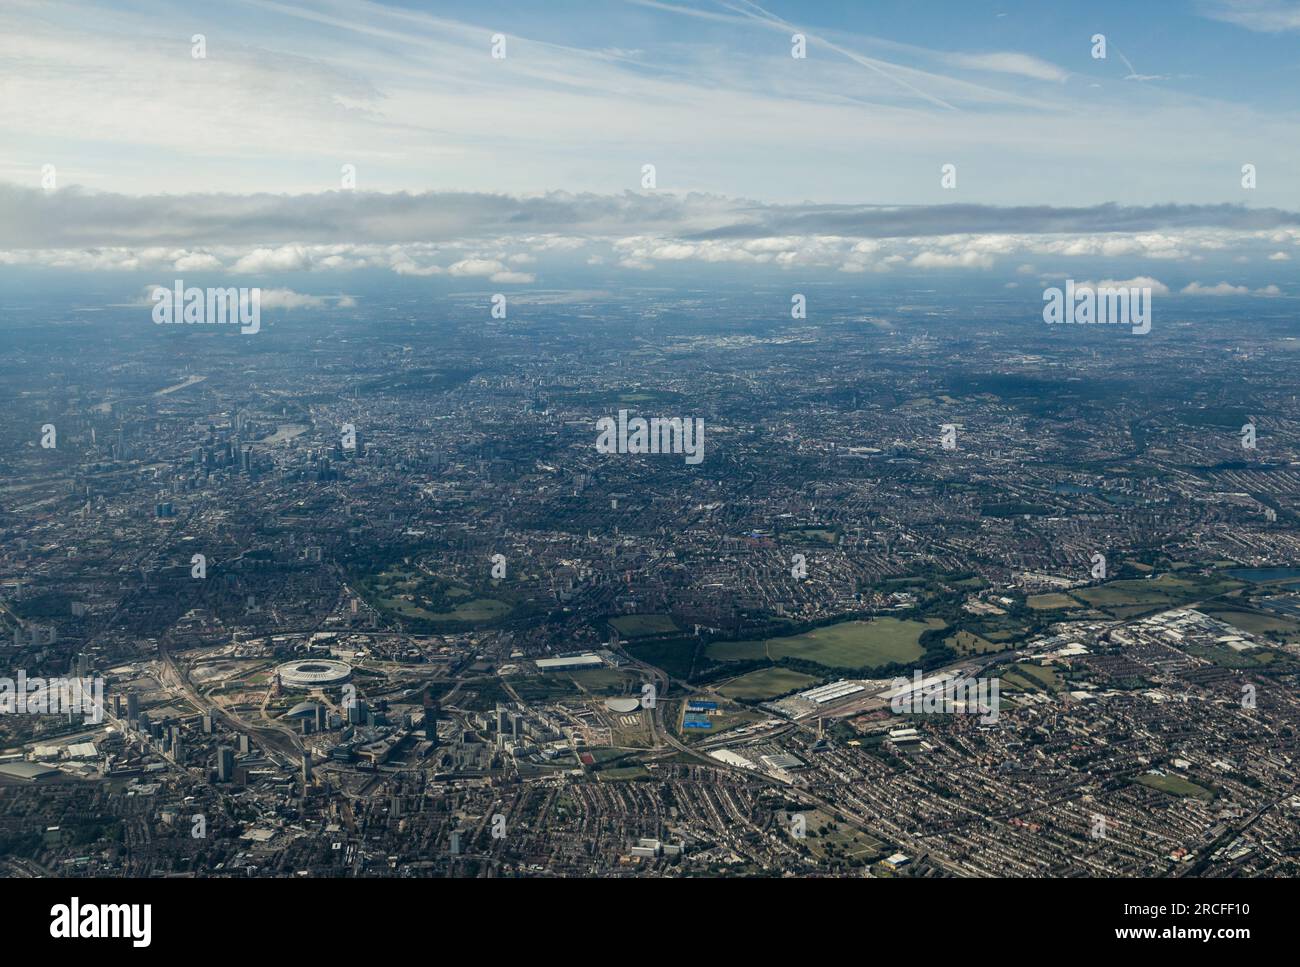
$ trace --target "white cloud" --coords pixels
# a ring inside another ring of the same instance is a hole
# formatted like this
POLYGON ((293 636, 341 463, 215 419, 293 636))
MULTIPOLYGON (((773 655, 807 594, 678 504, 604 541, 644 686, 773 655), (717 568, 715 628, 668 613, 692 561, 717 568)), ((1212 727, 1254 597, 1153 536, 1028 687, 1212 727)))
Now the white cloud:
MULTIPOLYGON (((555 192, 542 199, 469 196, 356 195, 342 208, 332 208, 329 194, 275 199, 273 211, 262 209, 262 199, 224 199, 224 212, 241 212, 249 221, 218 229, 223 211, 204 209, 202 200, 156 199, 159 205, 174 204, 175 220, 205 225, 218 237, 187 247, 150 237, 140 243, 0 248, 0 265, 34 266, 83 271, 161 270, 271 276, 307 270, 317 274, 371 270, 415 278, 485 279, 504 284, 532 284, 547 275, 535 253, 546 252, 545 263, 612 265, 644 271, 659 265, 743 265, 793 271, 812 269, 854 274, 895 270, 940 271, 987 270, 1003 262, 1020 275, 1073 277, 1105 271, 1154 272, 1153 264, 1178 256, 1188 263, 1204 262, 1197 274, 1225 271, 1232 260, 1289 260, 1280 246, 1300 245, 1300 216, 1285 212, 1220 206, 1166 209, 1003 209, 980 205, 899 207, 859 206, 770 206, 710 196, 575 196, 555 192), (228 235, 248 235, 254 224, 270 232, 280 222, 314 234, 331 225, 330 240, 225 240, 228 235), (505 226, 523 209, 531 221, 579 225, 590 234, 582 237, 556 232, 511 233, 505 226), (366 237, 380 222, 398 238, 366 237), (1059 271, 1075 261, 1090 260, 1086 270, 1059 271), (407 208, 413 220, 398 227, 407 208), (363 218, 362 209, 387 213, 363 218)), ((150 235, 138 219, 148 219, 155 199, 70 195, 59 215, 69 226, 102 224, 118 233, 127 224, 137 236, 150 235)), ((25 220, 33 193, 0 187, 0 240, 4 239, 7 198, 25 220)))
POLYGON ((488 277, 505 271, 505 267, 500 261, 492 259, 470 258, 453 263, 448 269, 448 274, 457 277, 488 277))
POLYGON ((192 252, 181 256, 174 261, 173 266, 178 272, 193 271, 208 271, 222 268, 222 262, 214 256, 206 253, 198 252, 192 252))
POLYGON ((1237 296, 1253 294, 1263 296, 1275 296, 1282 293, 1277 285, 1269 285, 1252 291, 1245 285, 1233 285, 1225 281, 1212 285, 1203 285, 1198 282, 1193 282, 1182 289, 1181 294, 1208 296, 1237 296))
POLYGON ((530 245, 534 251, 562 252, 575 250, 583 247, 588 244, 588 240, 583 238, 569 237, 558 235, 549 235, 536 238, 528 238, 520 240, 525 244, 530 245))
POLYGON ((311 259, 306 249, 302 245, 290 244, 273 249, 269 248, 258 248, 239 259, 232 268, 233 272, 243 274, 268 274, 308 270, 311 266, 311 259))
MULTIPOLYGON (((1013 51, 954 53, 864 37, 809 38, 814 53, 793 72, 772 70, 785 42, 770 17, 751 18, 752 31, 773 30, 755 46, 741 15, 707 12, 725 31, 681 31, 657 18, 700 16, 700 11, 618 7, 582 26, 582 48, 566 42, 563 15, 536 23, 545 41, 524 35, 529 18, 516 24, 508 60, 481 56, 490 27, 386 3, 270 2, 225 5, 208 26, 209 58, 194 62, 170 17, 158 17, 152 5, 65 0, 57 4, 0 3, 0 59, 19 68, 6 71, 0 123, 13 157, 38 166, 46 145, 59 145, 60 183, 143 192, 229 192, 298 193, 336 186, 339 161, 355 162, 362 187, 412 191, 436 171, 439 184, 487 192, 539 193, 555 187, 612 194, 636 185, 628 150, 652 130, 664 156, 691 157, 689 183, 700 191, 849 203, 870 195, 911 204, 926 201, 936 179, 916 177, 954 144, 975 170, 1015 170, 1017 178, 982 179, 984 199, 1007 204, 1061 197, 1060 170, 1073 169, 1068 204, 1148 201, 1156 190, 1148 179, 1132 178, 1134 166, 1164 171, 1159 197, 1226 201, 1236 196, 1234 180, 1221 178, 1223 143, 1266 145, 1274 171, 1299 154, 1300 140, 1288 103, 1251 92, 1253 82, 1155 90, 1059 83, 1067 72, 1041 58, 1013 51), (1085 114, 1107 118, 1108 139, 1079 139, 1078 119, 1085 114), (820 146, 813 179, 781 177, 806 159, 809 142, 820 146), (609 54, 642 21, 644 55, 609 54), (1215 130, 1216 138, 1186 139, 1187 130, 1215 130), (526 157, 529 164, 501 164, 507 157, 526 157)), ((1275 30, 1292 26, 1294 6, 1220 3, 1225 16, 1275 30)), ((1275 178, 1277 204, 1297 205, 1298 187, 1275 178)), ((1232 59, 1199 65, 1212 82, 1232 59)), ((313 238, 307 231, 294 240, 252 235, 264 244, 313 238)))
POLYGON ((973 251, 968 251, 960 253, 947 253, 928 251, 924 251, 913 257, 909 264, 913 267, 920 268, 979 268, 984 269, 991 268, 994 264, 993 256, 973 251))
MULTIPOLYGON (((354 297, 346 295, 330 296, 321 296, 303 293, 280 287, 256 287, 259 291, 260 308, 267 309, 297 310, 302 309, 324 309, 332 306, 342 308, 355 308, 357 303, 354 297)), ((150 284, 141 289, 131 304, 151 305, 155 303, 153 293, 159 288, 171 290, 174 284, 173 280, 150 284)))
POLYGON ((436 265, 419 266, 404 254, 396 256, 390 264, 392 271, 399 275, 422 277, 427 277, 442 274, 444 270, 436 265))
POLYGON ((1244 286, 1234 286, 1226 282, 1221 282, 1215 285, 1207 286, 1197 282, 1192 282, 1181 290, 1181 294, 1212 296, 1245 295, 1250 291, 1244 286))
POLYGON ((297 292, 286 288, 262 288, 261 293, 261 308, 266 309, 284 309, 291 310, 311 308, 315 309, 324 308, 329 305, 329 300, 325 297, 316 296, 297 292))
POLYGON ((1212 18, 1237 25, 1253 31, 1274 33, 1300 29, 1300 5, 1282 0, 1213 0, 1205 9, 1205 13, 1212 18))
POLYGON ((1104 279, 1097 283, 1082 283, 1078 285, 1096 288, 1129 288, 1150 289, 1153 294, 1162 295, 1169 294, 1170 290, 1167 285, 1156 279, 1148 276, 1139 276, 1124 280, 1104 279))
POLYGON ((1050 63, 1033 56, 1014 52, 996 52, 984 54, 956 54, 951 57, 951 62, 959 66, 977 70, 1013 74, 1043 80, 1062 82, 1069 76, 1068 72, 1050 63))

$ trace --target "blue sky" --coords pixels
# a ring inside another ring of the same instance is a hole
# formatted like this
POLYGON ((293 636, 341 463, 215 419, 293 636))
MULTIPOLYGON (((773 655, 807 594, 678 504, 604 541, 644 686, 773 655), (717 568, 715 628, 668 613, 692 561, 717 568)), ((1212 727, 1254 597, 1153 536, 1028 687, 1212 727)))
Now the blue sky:
POLYGON ((0 178, 31 182, 51 162, 65 181, 111 191, 311 191, 334 187, 340 163, 357 165, 359 186, 373 190, 614 191, 638 188, 641 164, 655 163, 660 188, 780 201, 923 203, 953 200, 939 194, 939 166, 957 164, 959 199, 993 204, 1239 202, 1300 208, 1300 188, 1289 174, 1299 147, 1300 5, 1260 2, 945 2, 799 3, 699 2, 409 3, 243 0, 212 4, 8 2, 2 15, 6 146, 0 149, 0 178), (1262 170, 1255 196, 1241 196, 1237 171, 1247 161, 1262 170), (792 59, 784 22, 809 36, 807 59, 792 59), (504 61, 488 54, 494 32, 508 38, 504 61), (1107 35, 1107 59, 1090 56, 1095 32, 1107 35), (192 59, 190 36, 205 35, 207 58, 192 59))
POLYGON ((360 0, 231 0, 221 3, 5 1, 0 15, 0 264, 50 265, 109 271, 167 265, 217 271, 390 269, 401 274, 460 274, 524 286, 537 279, 528 259, 555 250, 640 273, 682 261, 815 266, 852 275, 915 269, 1022 272, 1078 254, 1112 256, 1145 271, 1149 259, 1208 261, 1280 270, 1296 246, 1300 197, 1300 2, 1285 0, 1153 0, 1149 2, 754 2, 750 0, 377 3, 360 0), (824 206, 918 206, 917 223, 882 232, 825 216, 824 206), (454 226, 416 196, 460 192, 454 226), (347 212, 332 204, 345 164, 357 173, 347 212), (955 217, 945 233, 942 206, 972 206, 982 217, 955 217), (1224 205, 1273 213, 1248 226, 1224 205), (498 210, 502 195, 522 201, 513 221, 498 210), (807 36, 807 57, 789 56, 795 31, 807 36), (1106 222, 1111 204, 1145 215, 1106 222), (1256 188, 1242 187, 1241 166, 1256 166, 1256 188), (1106 35, 1107 58, 1091 56, 1097 33, 1106 35), (496 33, 505 36, 506 57, 490 56, 496 33), (193 57, 192 35, 204 35, 205 57, 193 57), (641 184, 645 164, 656 167, 653 190, 641 184), (940 181, 944 165, 954 165, 955 188, 940 181), (564 205, 533 203, 558 191, 564 205))

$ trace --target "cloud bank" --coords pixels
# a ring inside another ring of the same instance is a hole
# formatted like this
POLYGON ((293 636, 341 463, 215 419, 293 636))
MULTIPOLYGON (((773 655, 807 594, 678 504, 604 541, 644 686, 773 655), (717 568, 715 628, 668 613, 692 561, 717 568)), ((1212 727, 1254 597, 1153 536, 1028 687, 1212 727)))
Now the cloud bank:
POLYGON ((852 274, 914 271, 978 272, 1040 258, 1059 264, 1081 258, 1168 261, 1287 261, 1300 242, 1300 212, 1235 205, 1055 206, 770 204, 704 193, 630 192, 609 194, 554 192, 533 196, 463 192, 390 193, 333 191, 311 194, 205 194, 134 196, 70 188, 52 192, 0 184, 0 264, 96 271, 131 271, 164 267, 179 272, 217 272, 250 277, 376 269, 416 278, 480 279, 499 285, 531 285, 556 258, 641 272, 684 263, 769 265, 776 268, 819 268, 852 274))

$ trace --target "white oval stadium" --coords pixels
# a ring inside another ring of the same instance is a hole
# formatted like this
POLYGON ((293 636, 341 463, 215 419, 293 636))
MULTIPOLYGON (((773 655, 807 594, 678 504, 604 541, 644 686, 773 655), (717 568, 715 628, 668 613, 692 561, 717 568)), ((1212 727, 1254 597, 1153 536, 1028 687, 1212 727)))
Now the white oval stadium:
POLYGON ((303 659, 282 663, 276 670, 284 687, 297 688, 318 688, 340 684, 348 680, 352 672, 351 666, 345 662, 329 659, 303 659))

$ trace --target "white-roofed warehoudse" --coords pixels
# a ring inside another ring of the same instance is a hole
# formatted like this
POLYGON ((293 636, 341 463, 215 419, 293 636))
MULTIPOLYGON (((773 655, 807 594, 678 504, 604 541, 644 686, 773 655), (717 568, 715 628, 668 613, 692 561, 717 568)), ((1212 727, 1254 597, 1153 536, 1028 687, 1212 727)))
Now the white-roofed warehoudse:
POLYGON ((581 654, 540 659, 535 660, 536 667, 542 671, 551 671, 575 668, 590 668, 599 667, 605 663, 598 655, 587 653, 581 654))
POLYGON ((841 680, 799 693, 799 697, 819 704, 824 704, 865 690, 864 686, 860 683, 847 680, 841 680))

